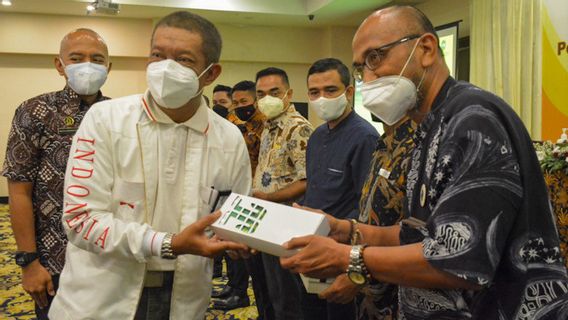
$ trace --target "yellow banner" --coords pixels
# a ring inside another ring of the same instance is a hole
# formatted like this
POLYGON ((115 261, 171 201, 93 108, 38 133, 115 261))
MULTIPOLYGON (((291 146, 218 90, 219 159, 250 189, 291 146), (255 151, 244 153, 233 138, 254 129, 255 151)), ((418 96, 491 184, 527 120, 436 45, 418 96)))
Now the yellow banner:
POLYGON ((562 128, 568 128, 568 1, 562 0, 543 0, 542 16, 542 116, 542 140, 551 140, 555 143, 562 132, 562 128))

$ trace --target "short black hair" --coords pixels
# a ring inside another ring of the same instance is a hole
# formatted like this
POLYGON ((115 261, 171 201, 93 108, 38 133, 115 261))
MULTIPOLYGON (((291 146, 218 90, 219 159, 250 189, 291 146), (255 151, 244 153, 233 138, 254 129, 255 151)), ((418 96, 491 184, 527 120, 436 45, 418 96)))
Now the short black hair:
POLYGON ((233 86, 232 90, 233 94, 236 91, 245 91, 249 92, 256 100, 256 83, 248 80, 244 80, 239 82, 233 86))
POLYGON ((280 76, 285 84, 289 87, 289 81, 287 73, 283 70, 275 67, 270 67, 260 70, 256 75, 255 82, 258 82, 259 78, 260 78, 272 75, 276 75, 280 76))
POLYGON ((339 60, 334 58, 326 58, 315 61, 309 69, 307 79, 311 75, 317 73, 321 73, 332 70, 336 70, 340 77, 341 81, 347 88, 350 84, 351 75, 347 66, 339 60))
POLYGON ((219 84, 220 85, 216 85, 213 90, 213 93, 220 92, 226 92, 229 97, 231 97, 232 93, 232 89, 228 86, 223 85, 219 84))
POLYGON ((216 27, 208 20, 196 14, 185 11, 177 11, 166 16, 159 20, 155 26, 152 33, 152 42, 156 31, 159 27, 170 27, 182 29, 199 34, 202 40, 202 50, 206 60, 207 65, 219 62, 222 46, 222 39, 216 27))

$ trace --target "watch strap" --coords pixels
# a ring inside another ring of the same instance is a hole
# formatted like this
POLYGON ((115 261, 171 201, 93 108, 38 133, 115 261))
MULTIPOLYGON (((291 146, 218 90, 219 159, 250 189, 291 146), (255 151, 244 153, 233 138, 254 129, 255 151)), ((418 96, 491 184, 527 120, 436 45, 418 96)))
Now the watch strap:
MULTIPOLYGON (((364 281, 363 283, 359 283, 353 282, 358 285, 362 285, 368 283, 371 278, 369 273, 365 265, 363 257, 363 251, 368 245, 364 244, 362 245, 354 245, 350 252, 350 263, 347 270, 348 274, 352 273, 357 274, 363 277, 364 281)), ((349 277, 352 281, 354 280, 350 277, 349 277)))
POLYGON ((17 265, 21 267, 25 267, 34 261, 39 258, 39 254, 36 252, 29 252, 19 251, 15 253, 15 261, 17 265))
POLYGON ((167 233, 164 237, 162 242, 161 249, 161 258, 166 259, 172 260, 177 258, 177 256, 173 253, 172 244, 172 239, 174 235, 175 234, 169 233, 167 233))

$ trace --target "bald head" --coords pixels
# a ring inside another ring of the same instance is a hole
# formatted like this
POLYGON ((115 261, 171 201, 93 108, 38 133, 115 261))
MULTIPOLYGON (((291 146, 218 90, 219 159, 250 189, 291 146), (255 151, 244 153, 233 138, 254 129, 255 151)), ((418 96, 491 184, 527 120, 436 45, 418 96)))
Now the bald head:
POLYGON ((59 56, 55 58, 55 66, 61 76, 67 77, 64 71, 65 66, 72 64, 76 64, 85 62, 89 62, 103 65, 107 67, 107 70, 110 70, 111 65, 109 61, 108 49, 106 43, 100 35, 91 29, 81 28, 72 31, 65 35, 60 44, 59 56))
POLYGON ((431 33, 436 36, 435 30, 432 24, 426 16, 417 8, 410 6, 393 6, 380 10, 376 11, 367 18, 360 27, 360 29, 364 27, 366 22, 371 23, 381 21, 381 24, 385 31, 397 33, 398 36, 402 36, 410 34, 418 34, 431 33))
POLYGON ((419 10, 410 6, 393 6, 374 12, 359 27, 353 39, 352 47, 353 51, 353 65, 365 83, 386 76, 401 75, 413 82, 418 91, 417 110, 424 112, 428 111, 435 96, 443 83, 449 75, 449 71, 442 56, 437 35, 429 19, 419 10))
POLYGON ((108 57, 108 48, 105 41, 99 34, 92 30, 87 28, 80 28, 72 31, 65 35, 60 44, 60 55, 64 55, 66 53, 70 50, 72 50, 74 45, 78 42, 89 42, 98 47, 100 47, 101 51, 108 57))

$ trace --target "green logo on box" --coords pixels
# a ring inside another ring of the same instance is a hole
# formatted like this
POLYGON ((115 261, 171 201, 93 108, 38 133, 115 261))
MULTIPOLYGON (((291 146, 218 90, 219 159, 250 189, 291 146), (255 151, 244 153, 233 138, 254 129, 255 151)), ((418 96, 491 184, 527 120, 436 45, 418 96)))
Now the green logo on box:
POLYGON ((247 208, 241 205, 242 199, 240 198, 235 198, 236 203, 230 213, 222 222, 223 225, 226 225, 229 219, 236 219, 242 223, 236 224, 236 229, 237 229, 245 233, 252 234, 254 233, 267 212, 265 208, 257 204, 251 203, 251 208, 247 208))

